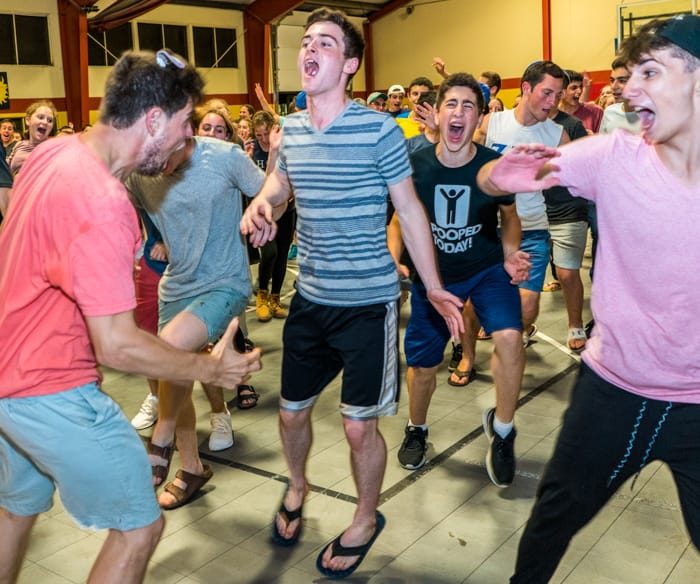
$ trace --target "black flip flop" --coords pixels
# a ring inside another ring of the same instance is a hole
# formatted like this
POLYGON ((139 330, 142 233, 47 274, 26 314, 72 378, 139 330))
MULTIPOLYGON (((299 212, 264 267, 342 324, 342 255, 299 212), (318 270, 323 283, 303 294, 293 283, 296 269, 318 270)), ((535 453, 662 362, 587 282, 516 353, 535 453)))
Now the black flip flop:
POLYGON ((238 409, 244 410, 256 407, 260 396, 251 385, 238 385, 237 391, 236 404, 238 409), (243 394, 241 391, 250 392, 243 394))
POLYGON ((278 512, 284 519, 288 526, 293 521, 298 519, 299 521, 298 525, 292 536, 288 538, 284 537, 279 531, 277 527, 277 516, 273 517, 271 540, 277 545, 283 547, 291 547, 297 543, 301 535, 303 523, 302 516, 303 503, 297 510, 290 510, 286 508, 283 496, 278 512))
POLYGON ((363 545, 352 547, 345 547, 340 542, 342 534, 330 543, 332 550, 332 557, 339 556, 359 556, 355 563, 343 570, 334 571, 323 566, 322 561, 323 557, 328 546, 324 546, 317 558, 316 566, 320 573, 329 578, 334 579, 341 579, 346 578, 356 571, 362 562, 386 524, 386 520, 382 512, 376 511, 376 523, 375 532, 367 543, 363 545))

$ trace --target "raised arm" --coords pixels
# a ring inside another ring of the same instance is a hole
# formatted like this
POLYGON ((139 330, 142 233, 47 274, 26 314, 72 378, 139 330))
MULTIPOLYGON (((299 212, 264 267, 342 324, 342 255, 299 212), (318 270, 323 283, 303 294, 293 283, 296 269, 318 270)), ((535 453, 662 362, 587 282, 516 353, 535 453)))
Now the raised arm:
POLYGON ((537 191, 547 189, 559 185, 558 179, 548 174, 558 168, 550 161, 560 155, 557 149, 538 144, 517 146, 509 151, 505 155, 482 166, 477 176, 478 187, 485 193, 494 196, 500 196, 512 193, 537 191))
POLYGON ((453 338, 458 339, 463 332, 464 328, 461 312, 462 303, 460 299, 446 291, 442 286, 437 270, 433 243, 425 212, 417 197, 411 176, 389 187, 390 194, 401 226, 402 238, 410 254, 414 264, 426 289, 429 301, 437 311, 444 319, 453 338))
POLYGON ((280 117, 275 109, 267 100, 264 92, 260 84, 261 83, 255 83, 255 92, 262 109, 263 110, 271 114, 274 118, 276 123, 280 123, 279 122, 280 117))
POLYGON ((491 114, 489 113, 483 117, 481 124, 477 128, 474 133, 473 141, 479 144, 484 145, 486 144, 486 141, 491 114))
POLYGON ((434 57, 432 64, 436 71, 443 79, 448 78, 449 74, 446 69, 445 63, 443 59, 439 57, 434 57))

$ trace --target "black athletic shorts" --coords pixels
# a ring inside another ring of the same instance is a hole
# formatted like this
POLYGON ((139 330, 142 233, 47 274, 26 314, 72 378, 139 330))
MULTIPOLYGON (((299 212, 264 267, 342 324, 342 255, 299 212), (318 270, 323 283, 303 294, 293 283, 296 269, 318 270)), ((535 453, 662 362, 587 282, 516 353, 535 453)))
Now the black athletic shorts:
POLYGON ((350 307, 337 307, 322 305, 309 301, 297 292, 292 300, 283 335, 283 349, 281 407, 290 410, 299 410, 312 407, 321 392, 342 370, 341 412, 344 416, 355 419, 366 419, 397 414, 399 387, 398 302, 350 307))

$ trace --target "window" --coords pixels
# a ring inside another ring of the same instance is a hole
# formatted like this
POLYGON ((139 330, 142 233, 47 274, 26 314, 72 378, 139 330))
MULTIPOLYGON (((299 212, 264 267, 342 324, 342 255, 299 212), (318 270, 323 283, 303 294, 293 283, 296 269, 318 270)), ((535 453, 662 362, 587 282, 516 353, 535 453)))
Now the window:
POLYGON ((104 32, 90 32, 88 38, 88 61, 90 66, 109 66, 113 65, 123 52, 133 49, 133 44, 131 24, 127 23, 114 29, 104 32))
POLYGON ((215 66, 219 67, 238 68, 238 58, 236 40, 236 30, 225 28, 193 27, 193 35, 195 55, 195 65, 202 68, 215 66))
POLYGON ((182 56, 186 59, 188 58, 188 47, 186 30, 186 26, 145 23, 139 22, 138 27, 139 48, 143 50, 147 50, 156 51, 162 48, 167 48, 182 56))
POLYGON ((0 45, 0 63, 6 64, 29 65, 51 65, 51 59, 47 17, 6 14, 0 14, 0 37, 3 41, 0 45))

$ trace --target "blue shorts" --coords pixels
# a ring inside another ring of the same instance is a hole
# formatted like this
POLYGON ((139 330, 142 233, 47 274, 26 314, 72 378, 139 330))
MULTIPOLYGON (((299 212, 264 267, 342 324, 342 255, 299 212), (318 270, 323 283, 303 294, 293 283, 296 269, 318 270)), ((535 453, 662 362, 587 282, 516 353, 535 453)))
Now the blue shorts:
MULTIPOLYGON (((487 333, 508 329, 522 330, 521 303, 517 286, 510 284, 510 278, 503 268, 502 264, 497 264, 464 281, 447 285, 446 289, 464 301, 470 299, 481 324, 487 333)), ((415 284, 411 296, 411 314, 405 334, 404 349, 408 366, 426 368, 435 367, 443 361, 445 347, 450 337, 450 333, 443 319, 428 301, 424 286, 415 284)))
POLYGON ((159 313, 158 330, 160 334, 164 327, 180 313, 184 311, 190 312, 207 326, 208 342, 216 342, 225 331, 231 320, 243 312, 248 302, 248 297, 233 289, 218 289, 195 296, 173 301, 159 301, 159 313))
POLYGON ((0 399, 0 506, 17 515, 28 517, 51 509, 53 495, 56 487, 66 510, 82 527, 125 531, 146 527, 157 520, 161 513, 153 490, 150 465, 143 443, 117 404, 93 382, 67 391, 35 397, 0 399))
POLYGON ((522 236, 520 250, 527 252, 530 256, 531 267, 528 280, 519 284, 520 287, 534 292, 541 293, 544 283, 547 268, 550 261, 550 235, 548 230, 530 230, 528 231, 522 231, 522 236))

